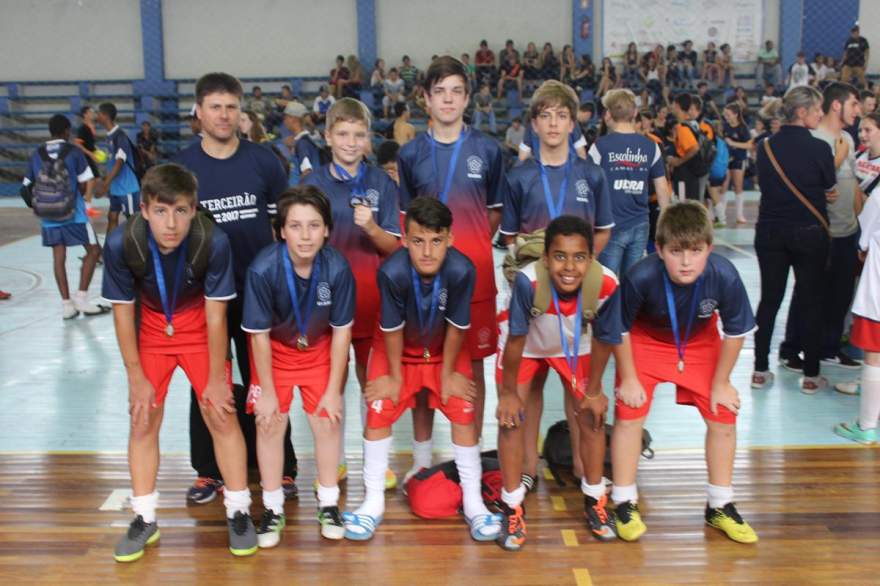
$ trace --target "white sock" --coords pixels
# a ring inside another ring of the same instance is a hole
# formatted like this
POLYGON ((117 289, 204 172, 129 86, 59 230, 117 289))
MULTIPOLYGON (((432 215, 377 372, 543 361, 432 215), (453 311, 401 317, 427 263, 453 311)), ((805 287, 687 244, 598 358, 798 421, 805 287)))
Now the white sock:
POLYGON ((863 430, 868 429, 875 429, 878 424, 878 417, 880 417, 880 367, 864 364, 862 368, 859 425, 863 430))
POLYGON ((154 490, 153 492, 146 495, 138 496, 131 496, 130 501, 135 515, 141 515, 145 523, 152 523, 156 521, 156 512, 159 495, 158 491, 154 490))
POLYGON ((603 481, 601 481, 596 485, 590 485, 585 477, 582 477, 581 484, 581 489, 582 493, 595 499, 598 501, 605 495, 605 486, 603 481))
POLYGON ((388 467, 392 439, 390 435, 387 439, 375 440, 364 440, 364 466, 363 473, 365 489, 365 497, 363 503, 354 513, 363 514, 376 518, 384 514, 385 503, 384 499, 385 485, 385 472, 388 467))
MULTIPOLYGON (((280 486, 278 489, 270 491, 263 490, 262 497, 264 508, 273 512, 279 515, 284 514, 284 501, 285 499, 283 490, 280 486)), ((234 516, 234 511, 232 511, 234 516)))
POLYGON ((717 220, 723 223, 726 223, 726 206, 725 195, 721 195, 721 199, 715 206, 715 215, 717 220))
POLYGON ((464 513, 467 518, 472 518, 479 515, 490 514, 483 501, 481 493, 481 470, 480 449, 478 445, 466 447, 457 445, 453 442, 454 460, 459 474, 463 497, 463 505, 464 513))
POLYGON ((226 514, 229 519, 233 518, 236 512, 240 512, 245 514, 249 514, 249 510, 251 503, 251 497, 250 490, 247 488, 238 491, 234 491, 224 488, 224 505, 226 509, 226 514))
POLYGON ((737 218, 744 218, 744 193, 739 193, 735 194, 736 210, 737 218))
POLYGON ((87 300, 88 292, 83 290, 79 290, 75 292, 75 300, 77 301, 86 302, 87 300))
POLYGON ((417 472, 422 468, 430 468, 432 464, 432 454, 433 442, 432 444, 432 438, 422 442, 413 440, 413 463, 412 470, 417 472))
POLYGON ((318 503, 320 508, 335 506, 337 506, 340 492, 338 485, 335 485, 331 487, 325 487, 319 484, 317 491, 317 495, 318 503))
POLYGON ((520 484, 517 488, 510 492, 502 487, 501 496, 502 501, 510 508, 514 508, 520 506, 524 500, 527 491, 524 485, 520 484))
POLYGON ((708 503, 710 508, 719 508, 733 501, 733 491, 732 486, 718 486, 707 482, 707 491, 708 503))
POLYGON ((616 505, 627 501, 638 502, 638 496, 637 485, 633 484, 624 486, 614 484, 612 488, 611 499, 616 505))

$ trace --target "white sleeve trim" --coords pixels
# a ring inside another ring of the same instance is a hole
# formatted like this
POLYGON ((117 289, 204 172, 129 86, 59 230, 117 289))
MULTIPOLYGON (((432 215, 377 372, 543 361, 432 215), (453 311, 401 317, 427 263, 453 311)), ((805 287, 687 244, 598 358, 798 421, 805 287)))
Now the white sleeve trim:
POLYGON ((519 232, 508 232, 504 230, 499 228, 500 233, 506 235, 515 236, 519 234, 519 232))
POLYGON ((605 229, 609 229, 615 226, 615 223, 610 223, 612 224, 601 226, 597 226, 593 229, 598 230, 605 229))
POLYGON ((108 302, 108 303, 115 304, 132 304, 136 303, 134 299, 124 300, 119 300, 102 297, 101 299, 108 302))
POLYGON ((658 146, 655 142, 655 153, 654 158, 652 162, 652 166, 658 162, 662 157, 659 145, 658 146))
POLYGON ((251 329, 247 328, 243 325, 242 324, 241 329, 246 332, 255 334, 257 333, 261 333, 270 332, 272 328, 260 329, 251 329))
POLYGON ((385 229, 383 229, 383 231, 397 238, 401 238, 402 236, 402 234, 397 232, 395 232, 385 229))
POLYGON ((741 338, 753 333, 758 329, 757 325, 751 329, 743 333, 734 335, 732 334, 723 333, 723 337, 733 339, 737 338, 741 338))
POLYGON ((29 178, 25 177, 24 177, 22 181, 23 186, 25 186, 25 187, 29 186, 32 182, 29 178))
POLYGON ((490 209, 502 208, 503 207, 503 203, 496 203, 498 204, 487 205, 487 208, 490 209))
POLYGON ((303 172, 307 171, 311 171, 313 167, 312 166, 310 161, 308 157, 306 157, 301 161, 300 166, 300 171, 303 172))
POLYGON ((530 146, 523 142, 521 142, 519 146, 519 150, 526 153, 531 153, 532 150, 530 146))
POLYGON ((595 143, 590 147, 588 152, 588 156, 595 164, 600 165, 601 163, 601 155, 598 150, 595 143))
POLYGON ((575 142, 574 141, 573 147, 576 149, 584 147, 586 147, 586 141, 585 136, 581 135, 580 139, 575 142))
POLYGON ((115 155, 115 159, 119 159, 123 161, 127 161, 127 157, 125 151, 121 148, 119 148, 116 153, 115 155))
POLYGON ((94 178, 94 175, 90 167, 86 166, 85 170, 77 176, 77 182, 84 183, 94 178))
POLYGON ((469 323, 465 325, 460 325, 451 320, 450 318, 446 317, 446 321, 458 329, 465 330, 466 330, 470 329, 471 325, 469 323))
POLYGON ((204 297, 206 300, 219 301, 225 301, 229 300, 234 299, 237 297, 237 293, 232 294, 228 296, 218 297, 213 297, 205 295, 204 297))
POLYGON ((354 319, 353 319, 348 322, 348 323, 341 325, 335 325, 331 323, 330 324, 331 328, 336 329, 345 329, 353 327, 354 319))
POLYGON ((402 321, 399 325, 391 328, 385 328, 380 325, 380 331, 385 332, 392 332, 400 330, 404 327, 406 322, 402 321))

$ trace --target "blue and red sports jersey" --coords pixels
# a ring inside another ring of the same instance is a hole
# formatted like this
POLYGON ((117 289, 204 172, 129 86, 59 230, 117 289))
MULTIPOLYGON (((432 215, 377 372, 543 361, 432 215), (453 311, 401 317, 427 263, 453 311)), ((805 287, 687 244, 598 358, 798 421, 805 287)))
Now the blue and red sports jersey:
POLYGON ((389 256, 379 269, 378 282, 381 299, 380 327, 382 331, 393 331, 403 328, 404 332, 403 362, 425 362, 423 354, 425 347, 430 351, 430 362, 441 362, 447 322, 460 329, 470 328, 470 309, 476 276, 475 266, 466 256, 451 246, 435 278, 440 280, 435 317, 424 339, 421 332, 417 304, 421 305, 424 322, 429 320, 433 289, 433 280, 426 282, 419 276, 419 291, 413 289, 412 265, 408 249, 399 249, 389 256))
MULTIPOLYGON (((352 269, 357 287, 357 295, 353 335, 355 339, 373 336, 378 316, 379 298, 376 274, 382 260, 380 253, 364 230, 355 224, 353 209, 351 205, 353 180, 347 182, 336 178, 328 165, 319 168, 305 178, 302 184, 315 185, 330 199, 333 223, 329 243, 347 259, 352 269)), ((373 212, 374 220, 379 227, 392 235, 400 237, 400 220, 397 187, 382 169, 366 165, 363 186, 366 200, 373 212)))
POLYGON ((276 212, 277 197, 287 188, 287 179, 281 163, 271 150, 261 145, 246 141, 240 141, 237 151, 228 159, 216 159, 205 153, 199 140, 173 156, 173 161, 184 166, 198 178, 198 201, 209 211, 228 236, 234 251, 233 259, 237 291, 243 291, 247 269, 259 251, 273 242, 271 218, 276 212))
MULTIPOLYGON (((190 264, 184 264, 184 281, 180 286, 172 316, 174 335, 170 337, 165 334, 166 319, 162 305, 152 257, 148 255, 142 282, 137 282, 125 260, 124 249, 124 226, 119 226, 106 239, 103 253, 104 265, 102 297, 113 304, 129 304, 139 300, 141 305, 141 316, 139 336, 140 351, 164 354, 175 354, 207 351, 207 327, 205 315, 205 299, 225 301, 236 297, 230 242, 226 234, 215 227, 212 234, 211 249, 206 272, 202 279, 197 279, 190 264)), ((167 295, 170 303, 174 288, 179 256, 184 253, 181 246, 168 254, 160 255, 167 295)))
MULTIPOLYGON (((538 162, 531 158, 507 173, 501 232, 507 234, 529 233, 546 227, 553 218, 548 207, 538 162)), ((571 169, 561 214, 573 215, 590 220, 596 229, 607 229, 615 225, 606 178, 600 167, 571 153, 571 169)), ((558 166, 545 166, 549 183, 551 200, 556 207, 560 188, 566 173, 566 164, 558 166)))
MULTIPOLYGON (((300 333, 297 324, 284 266, 283 255, 288 254, 286 242, 280 242, 262 249, 248 269, 245 292, 242 329, 251 333, 270 332, 270 339, 295 349, 300 333)), ((311 308, 307 308, 309 279, 303 279, 293 271, 293 278, 303 318, 308 314, 304 332, 308 340, 309 350, 328 351, 332 328, 348 327, 353 323, 355 302, 355 283, 349 264, 337 250, 325 244, 317 254, 316 261, 320 263, 316 291, 311 308)))
MULTIPOLYGON (((477 269, 476 283, 473 298, 475 302, 495 298, 496 289, 490 229, 488 221, 487 208, 499 208, 503 205, 504 165, 501 149, 496 141, 475 129, 465 128, 466 136, 463 141, 446 204, 453 213, 453 231, 456 248, 473 262, 477 269)), ((400 181, 400 207, 404 212, 412 199, 422 196, 438 198, 445 182, 454 144, 437 143, 437 173, 435 173, 432 157, 431 137, 426 133, 421 133, 401 149, 398 158, 400 181)))
MULTIPOLYGON (((89 166, 85 157, 81 150, 75 146, 61 139, 55 139, 44 143, 48 156, 53 159, 57 159, 59 152, 63 145, 69 144, 70 148, 64 160, 70 179, 71 189, 75 196, 75 211, 72 218, 63 222, 41 219, 42 227, 48 228, 64 226, 70 224, 84 224, 88 221, 85 210, 85 204, 82 194, 79 189, 79 183, 84 183, 94 178, 93 172, 89 166)), ((34 150, 28 162, 27 171, 22 184, 26 186, 32 184, 42 168, 43 163, 38 150, 34 150)))
MULTIPOLYGON (((546 312, 534 318, 531 313, 537 281, 534 262, 518 270, 514 280, 509 308, 499 315, 500 330, 499 349, 503 350, 508 334, 514 336, 527 336, 523 356, 531 358, 564 357, 559 327, 559 321, 555 306, 552 302, 546 312)), ((608 344, 621 344, 622 326, 620 316, 620 295, 614 295, 618 288, 618 280, 612 271, 603 266, 603 278, 599 293, 596 316, 581 336, 577 355, 586 355, 590 353, 591 335, 608 344)), ((559 297, 559 309, 561 313, 564 334, 569 341, 573 339, 574 323, 577 307, 577 295, 559 297)))
POLYGON ((616 230, 625 230, 649 221, 648 212, 650 183, 653 179, 665 176, 665 168, 660 147, 650 139, 637 133, 622 133, 612 132, 597 139, 588 152, 588 158, 603 169, 610 191, 613 216, 616 230))
MULTIPOLYGON (((742 337, 754 331, 756 324, 747 293, 738 273, 729 260, 713 252, 709 256, 702 278, 702 283, 691 333, 691 338, 714 323, 714 317, 717 311, 722 322, 722 329, 726 337, 742 337)), ((623 276, 620 289, 623 327, 625 332, 637 326, 658 341, 674 344, 673 336, 662 274, 667 270, 656 253, 642 259, 623 276)), ((683 339, 686 330, 696 284, 681 286, 671 283, 680 333, 683 339)))

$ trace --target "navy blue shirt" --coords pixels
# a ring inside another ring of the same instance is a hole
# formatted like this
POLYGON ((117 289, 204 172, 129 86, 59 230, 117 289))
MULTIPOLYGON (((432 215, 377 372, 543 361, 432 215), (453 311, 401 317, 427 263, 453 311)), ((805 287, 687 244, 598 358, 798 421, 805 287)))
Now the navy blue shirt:
POLYGON ((475 284, 475 269, 473 263, 464 255, 454 248, 449 248, 444 261, 434 279, 439 279, 438 303, 434 320, 426 336, 422 337, 417 307, 421 306, 423 318, 427 330, 433 291, 433 280, 428 284, 419 276, 419 291, 413 290, 412 266, 408 250, 403 248, 396 251, 385 260, 378 272, 378 282, 381 299, 380 328, 384 331, 404 330, 404 359, 424 361, 423 352, 427 346, 433 362, 442 361, 442 349, 445 338, 447 321, 459 329, 470 328, 470 306, 475 284))
MULTIPOLYGON (((743 123, 735 127, 731 126, 726 120, 723 124, 723 137, 738 142, 747 143, 751 138, 749 130, 743 123)), ((747 157, 749 150, 728 145, 728 149, 730 157, 730 165, 736 164, 741 168, 742 163, 747 157)))
MULTIPOLYGON (((826 192, 832 190, 836 184, 836 173, 831 146, 821 139, 815 138, 807 128, 791 125, 783 125, 779 131, 765 140, 769 141, 773 153, 788 178, 827 220, 826 192)), ((779 223, 808 226, 819 225, 819 221, 785 184, 772 165, 762 144, 758 144, 756 165, 761 191, 758 225, 779 223)))
MULTIPOLYGON (((712 327, 714 314, 718 312, 722 321, 724 334, 728 337, 741 337, 755 330, 755 321, 747 293, 738 273, 729 260, 713 252, 709 256, 702 278, 696 313, 691 331, 691 338, 707 327, 712 327)), ((634 265, 623 277, 619 291, 622 298, 622 322, 624 331, 630 331, 635 323, 656 339, 670 344, 674 342, 662 275, 666 270, 663 262, 656 253, 644 258, 634 265)), ((681 286, 671 283, 679 325, 680 335, 684 337, 696 284, 681 286)))
POLYGON ((299 136, 295 142, 294 151, 300 176, 304 173, 314 170, 321 166, 320 157, 320 149, 312 140, 307 131, 303 131, 304 133, 299 136))
POLYGON ((243 290, 247 268, 261 249, 273 242, 270 216, 275 215, 277 198, 288 186, 284 170, 279 160, 268 148, 248 141, 240 141, 237 151, 227 159, 215 159, 204 152, 200 142, 191 145, 175 155, 173 161, 184 166, 198 177, 198 201, 210 212, 229 237, 234 253, 234 265, 236 285, 239 291, 243 290))
MULTIPOLYGON (((508 172, 502 216, 501 231, 505 234, 529 233, 546 227, 553 218, 548 207, 538 162, 532 157, 508 172)), ((578 157, 572 152, 570 175, 562 208, 562 214, 574 215, 591 221, 596 229, 610 228, 615 225, 606 175, 599 166, 578 157)), ((545 166, 549 183, 551 200, 555 206, 565 174, 566 165, 554 166, 545 166)))
POLYGON ((615 230, 625 230, 648 222, 649 191, 653 180, 665 176, 665 168, 660 147, 648 137, 635 133, 624 133, 612 132, 604 136, 599 137, 589 150, 588 157, 604 170, 609 187, 615 230))
MULTIPOLYGON (((295 348, 297 340, 301 333, 297 326, 282 255, 288 254, 286 242, 279 242, 265 248, 256 257, 248 270, 247 275, 242 323, 242 329, 252 333, 269 331, 271 339, 295 348)), ((353 322, 355 301, 355 285, 349 264, 339 252, 325 244, 316 257, 320 264, 315 296, 311 308, 307 308, 309 279, 300 278, 293 270, 293 277, 303 320, 308 315, 305 334, 311 348, 330 336, 332 327, 346 327, 353 322)))

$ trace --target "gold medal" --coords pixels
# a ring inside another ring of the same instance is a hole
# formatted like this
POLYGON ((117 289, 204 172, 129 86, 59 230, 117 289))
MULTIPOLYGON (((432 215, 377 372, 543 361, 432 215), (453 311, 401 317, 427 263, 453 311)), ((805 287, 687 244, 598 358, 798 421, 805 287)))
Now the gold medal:
POLYGON ((572 375, 571 380, 571 385, 573 390, 577 390, 577 385, 576 376, 574 375, 572 375))
POLYGON ((430 360, 431 356, 429 349, 426 346, 423 350, 423 357, 427 363, 430 360))
POLYGON ((296 344, 298 350, 303 351, 307 349, 308 347, 308 341, 306 335, 302 335, 298 337, 296 344))
POLYGON ((682 373, 684 369, 684 361, 685 360, 681 359, 678 361, 677 368, 680 373, 682 373))
POLYGON ((172 324, 168 323, 165 328, 165 332, 168 337, 172 337, 174 334, 174 329, 172 324))

